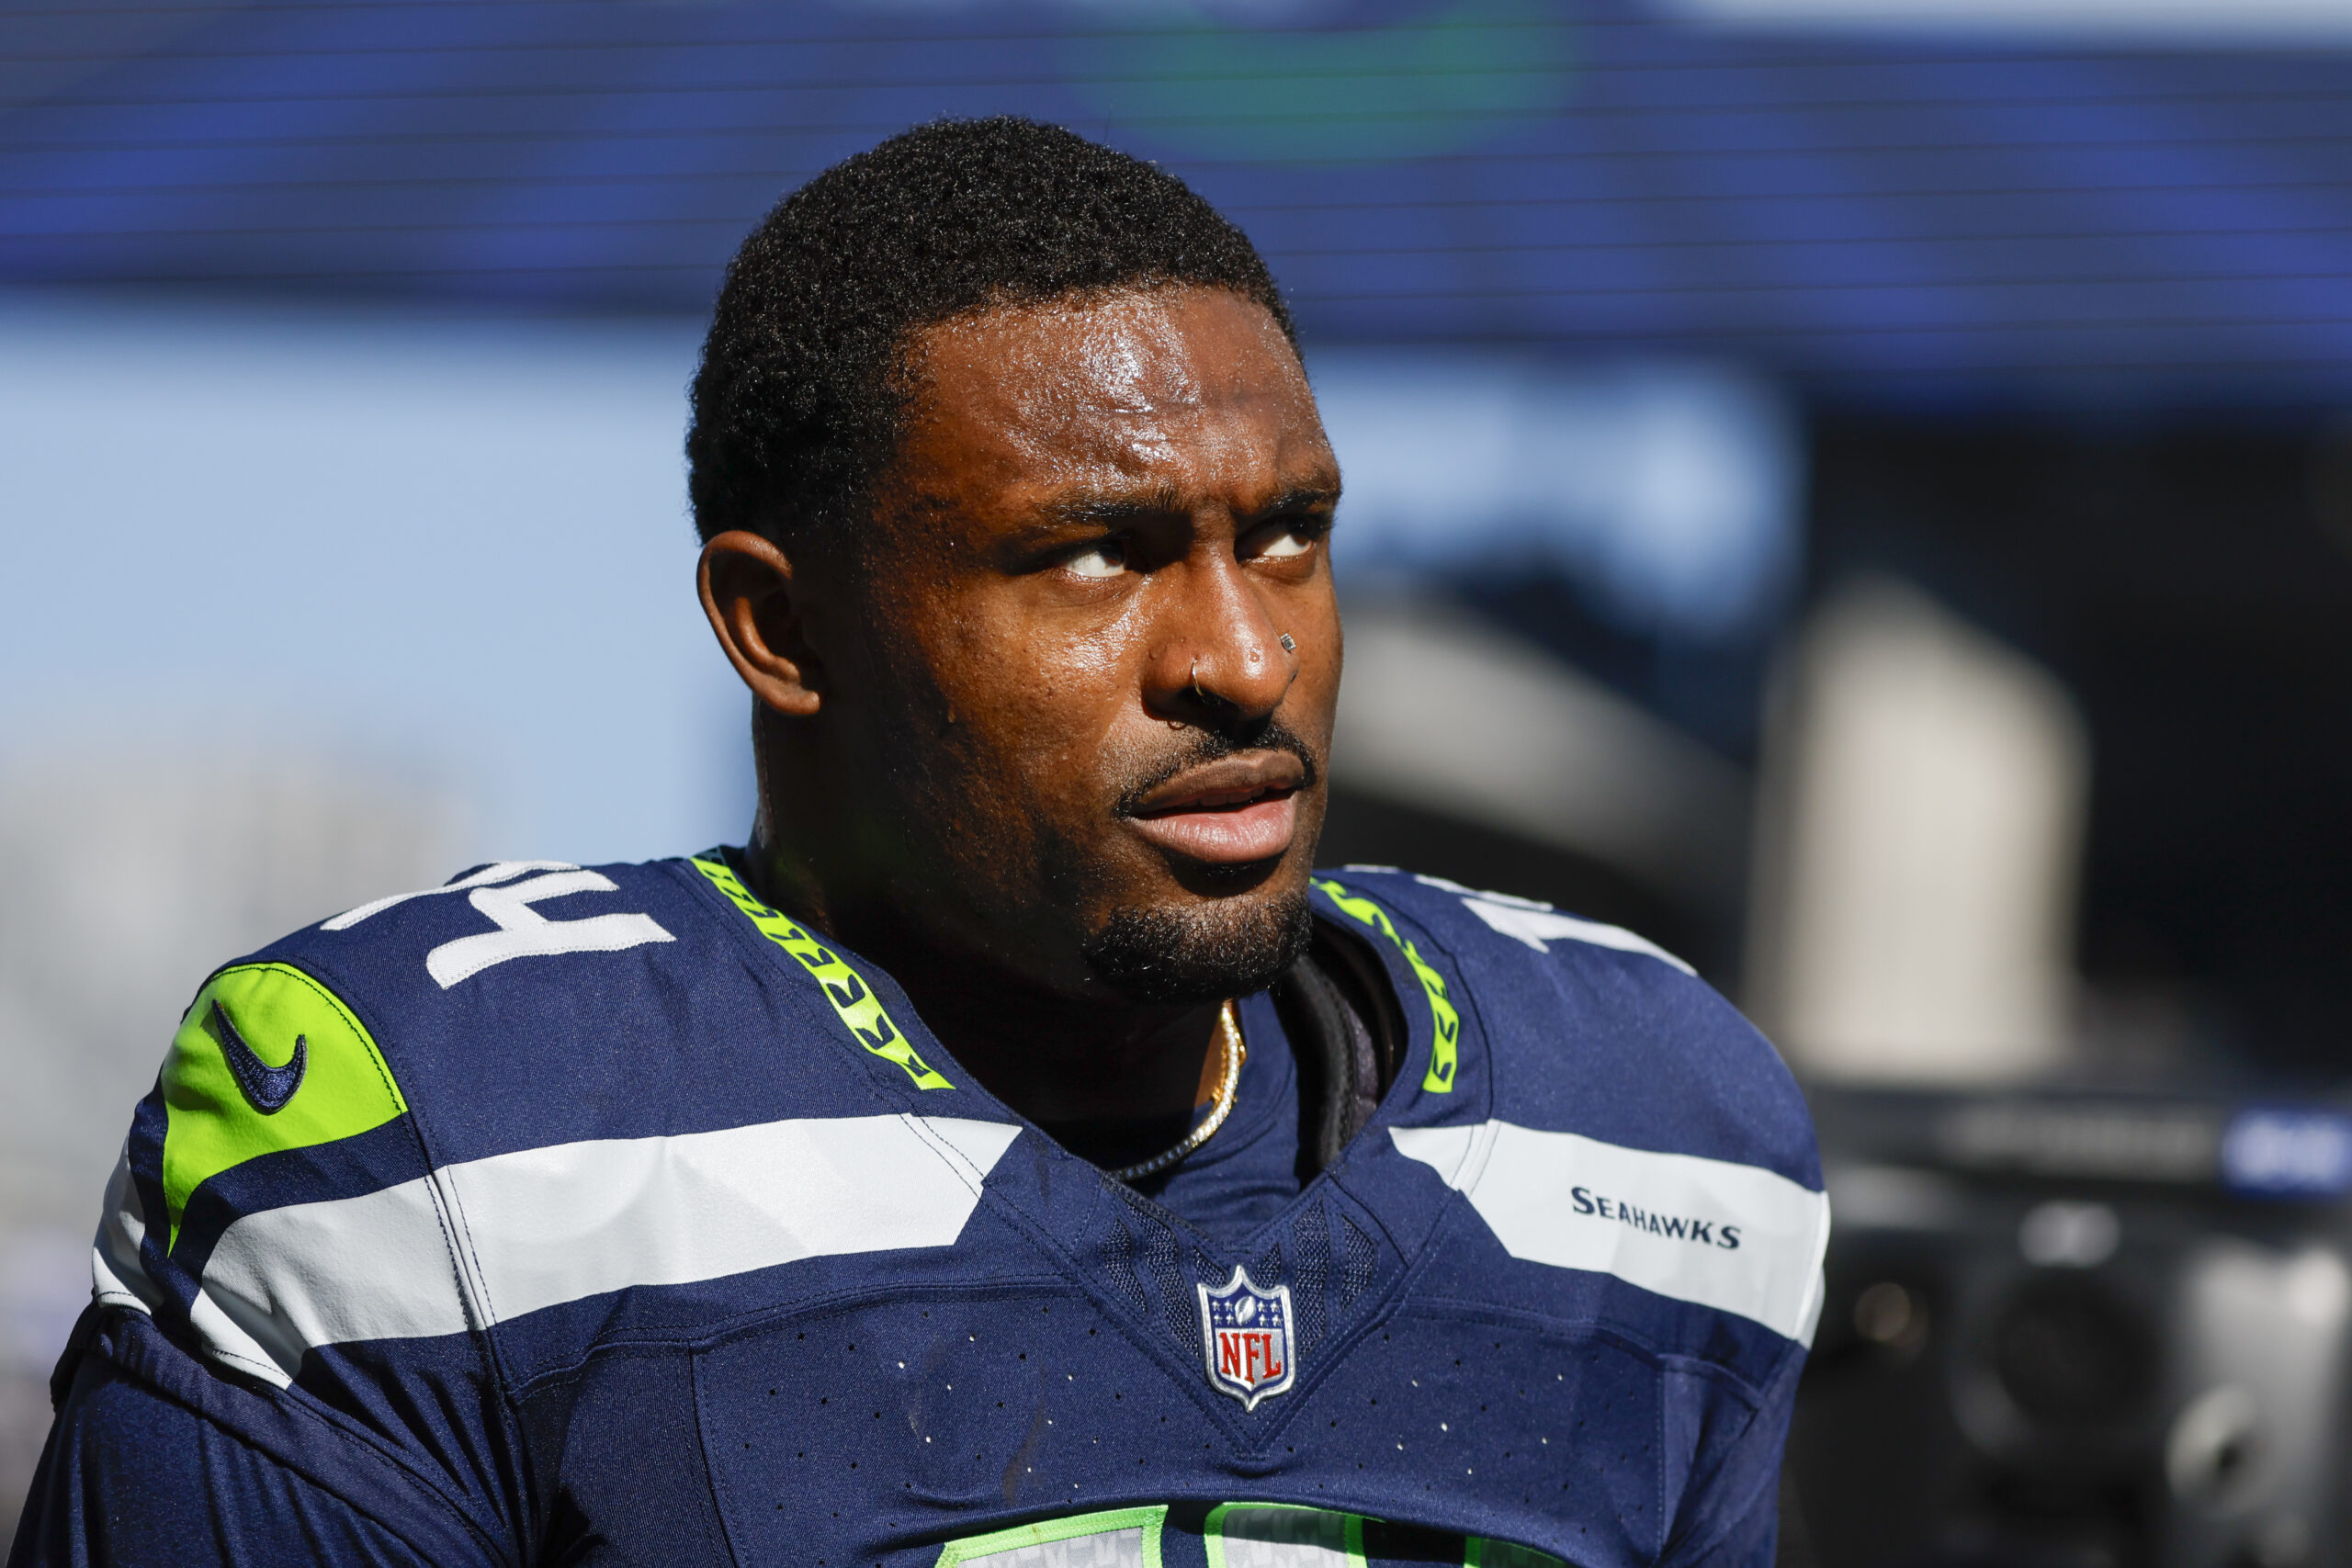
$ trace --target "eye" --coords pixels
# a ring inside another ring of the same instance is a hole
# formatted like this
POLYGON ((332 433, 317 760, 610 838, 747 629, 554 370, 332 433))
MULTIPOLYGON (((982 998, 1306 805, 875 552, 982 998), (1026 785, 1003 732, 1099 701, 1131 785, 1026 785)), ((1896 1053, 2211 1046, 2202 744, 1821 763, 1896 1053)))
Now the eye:
POLYGON ((1076 576, 1090 579, 1106 579, 1118 576, 1126 570, 1126 549, 1123 541, 1106 538, 1081 553, 1066 559, 1065 568, 1076 576))
POLYGON ((1313 551, 1317 542, 1328 533, 1331 523, 1328 515, 1311 514, 1277 517, 1259 525, 1238 541, 1243 559, 1283 560, 1303 558, 1313 551))

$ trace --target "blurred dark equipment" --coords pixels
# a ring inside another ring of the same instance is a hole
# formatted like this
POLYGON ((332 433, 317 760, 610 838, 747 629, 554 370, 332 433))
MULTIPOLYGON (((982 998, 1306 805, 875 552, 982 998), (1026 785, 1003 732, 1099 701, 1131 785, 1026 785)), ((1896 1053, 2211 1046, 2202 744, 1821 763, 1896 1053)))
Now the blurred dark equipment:
POLYGON ((2352 1324, 2352 1117, 2330 1105, 2075 1093, 1964 1094, 1815 1089, 1834 1218, 1825 1307, 1792 1441, 1791 1461, 1811 1547, 1825 1568, 2308 1568, 2352 1562, 2346 1354, 2352 1324))
POLYGON ((2341 1078, 2352 1022, 2352 425, 2337 414, 2282 408, 2221 417, 2126 415, 1905 421, 1846 411, 1815 421, 1808 551, 1815 584, 1833 585, 1858 570, 1879 570, 1927 587, 1942 604, 2049 668, 2082 706, 2093 755, 2077 956, 2093 1010, 2084 1021, 2086 1066, 2167 1084, 2226 1069, 2327 1085, 2341 1078))

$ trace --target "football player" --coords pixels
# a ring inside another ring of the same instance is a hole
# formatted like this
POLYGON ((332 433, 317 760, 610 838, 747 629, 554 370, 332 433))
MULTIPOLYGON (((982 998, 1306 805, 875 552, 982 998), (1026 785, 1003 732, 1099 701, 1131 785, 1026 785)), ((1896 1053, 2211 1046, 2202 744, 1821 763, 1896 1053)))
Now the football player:
MULTIPOLYGON (((718 1564, 807 1568, 1283 1568, 1363 1563, 1764 1564, 1771 1558, 1779 1454, 1817 1302, 1827 1216, 1806 1111, 1772 1049, 1681 963, 1635 936, 1530 903, 1387 869, 1313 870, 1342 646, 1326 546, 1341 485, 1278 288, 1243 235, 1169 174, 1051 127, 998 118, 920 128, 823 173, 776 208, 733 260, 695 386, 689 452, 704 609, 752 696, 761 806, 747 844, 639 866, 502 862, 345 911, 218 970, 198 992, 131 1125, 94 1251, 95 1296, 53 1380, 60 1413, 11 1557, 19 1564, 718 1564)), ((1443 708, 1416 715, 1430 748, 1454 744, 1443 708)))

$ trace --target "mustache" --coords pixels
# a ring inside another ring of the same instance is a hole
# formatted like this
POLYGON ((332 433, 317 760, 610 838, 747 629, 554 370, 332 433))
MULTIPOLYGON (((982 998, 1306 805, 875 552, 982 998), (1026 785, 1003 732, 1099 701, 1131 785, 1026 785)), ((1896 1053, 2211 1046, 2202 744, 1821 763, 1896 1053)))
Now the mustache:
POLYGON ((1310 790, 1318 783, 1320 771, 1316 758, 1305 741, 1277 718, 1271 717, 1238 731, 1191 729, 1191 739, 1182 750, 1153 766, 1149 773, 1125 785, 1114 808, 1122 818, 1142 815, 1143 802, 1154 792, 1186 771, 1248 751, 1276 750, 1289 753, 1301 762, 1305 775, 1298 788, 1310 790))

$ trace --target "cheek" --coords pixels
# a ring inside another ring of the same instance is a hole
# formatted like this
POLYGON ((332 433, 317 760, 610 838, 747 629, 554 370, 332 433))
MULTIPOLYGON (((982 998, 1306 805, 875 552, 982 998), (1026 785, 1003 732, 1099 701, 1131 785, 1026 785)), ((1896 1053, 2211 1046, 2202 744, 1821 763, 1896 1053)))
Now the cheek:
POLYGON ((984 787, 1017 789, 1030 810, 1063 801, 1090 803, 1098 792, 1125 710, 1137 707, 1124 658, 1124 641, 1115 635, 1069 637, 988 623, 975 618, 956 626, 933 660, 944 743, 984 787))

